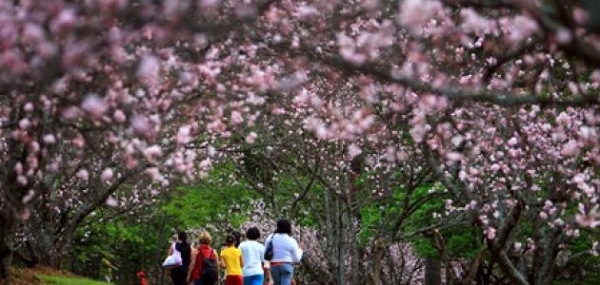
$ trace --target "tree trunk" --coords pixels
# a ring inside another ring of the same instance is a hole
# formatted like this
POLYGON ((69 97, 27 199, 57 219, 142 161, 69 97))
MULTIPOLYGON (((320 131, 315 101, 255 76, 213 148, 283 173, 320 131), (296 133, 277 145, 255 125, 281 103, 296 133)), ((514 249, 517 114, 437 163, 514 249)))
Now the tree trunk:
POLYGON ((40 255, 40 265, 50 267, 58 270, 63 269, 60 261, 62 260, 63 256, 60 255, 56 250, 52 249, 52 250, 45 252, 42 251, 40 255))
POLYGON ((373 250, 372 255, 372 264, 369 275, 370 284, 375 285, 383 285, 381 275, 383 256, 386 249, 383 240, 376 240, 372 245, 373 250))
MULTIPOLYGON (((0 283, 4 282, 9 285, 10 268, 12 265, 17 229, 26 205, 23 202, 23 198, 32 190, 30 184, 24 185, 17 183, 17 174, 14 167, 19 161, 24 165, 28 165, 25 162, 27 155, 27 150, 22 143, 13 139, 7 139, 7 147, 8 158, 4 166, 9 168, 5 176, 1 177, 0 184, 4 188, 0 192, 0 283)), ((10 116, 13 119, 18 119, 18 108, 13 110, 10 116)), ((22 170, 27 172, 27 169, 22 170)))
MULTIPOLYGON (((160 264, 161 259, 164 255, 164 248, 163 243, 165 236, 166 228, 168 217, 166 214, 163 214, 159 230, 157 241, 156 250, 154 251, 153 264, 160 264)), ((154 280, 160 280, 159 284, 163 284, 163 280, 162 276, 164 275, 161 269, 163 269, 153 265, 151 271, 155 272, 154 280)))
POLYGON ((60 269, 60 265, 57 263, 60 258, 57 253, 56 246, 56 237, 53 232, 52 222, 47 223, 49 224, 42 225, 41 230, 37 238, 37 244, 36 248, 39 255, 40 265, 45 266, 52 267, 50 268, 60 269))
POLYGON ((57 241, 58 231, 59 226, 56 217, 54 216, 40 214, 40 212, 47 210, 43 207, 43 203, 37 203, 33 206, 37 209, 28 221, 26 230, 31 236, 27 238, 31 243, 32 251, 36 254, 40 265, 60 269, 59 260, 60 262, 61 257, 58 253, 57 248, 59 245, 57 241))
POLYGON ((362 281, 367 280, 368 276, 365 274, 361 274, 365 269, 361 266, 361 262, 362 257, 360 253, 360 244, 358 240, 358 237, 362 223, 360 215, 360 209, 361 205, 357 193, 359 192, 360 188, 355 179, 359 176, 360 168, 352 170, 355 173, 350 172, 350 192, 348 196, 348 226, 349 232, 348 238, 349 252, 351 260, 350 267, 351 273, 350 280, 351 284, 360 284, 359 278, 362 281))
POLYGON ((29 257, 17 251, 14 252, 14 258, 18 260, 24 264, 28 268, 32 268, 38 265, 39 261, 39 255, 35 249, 33 247, 31 240, 26 240, 25 242, 29 255, 29 257))
POLYGON ((13 255, 14 247, 14 239, 16 231, 17 220, 13 213, 9 210, 7 205, 3 205, 0 214, 0 258, 0 283, 2 283, 1 281, 6 281, 7 285, 10 273, 10 268, 12 264, 13 255))
POLYGON ((441 263, 439 258, 433 257, 429 257, 429 256, 425 258, 425 285, 441 285, 441 263))
POLYGON ((337 246, 337 267, 338 265, 337 272, 338 274, 337 279, 337 283, 341 285, 345 284, 345 276, 346 278, 345 269, 344 259, 345 253, 345 233, 343 217, 344 218, 342 199, 337 199, 337 205, 338 229, 337 229, 339 237, 339 242, 337 246))

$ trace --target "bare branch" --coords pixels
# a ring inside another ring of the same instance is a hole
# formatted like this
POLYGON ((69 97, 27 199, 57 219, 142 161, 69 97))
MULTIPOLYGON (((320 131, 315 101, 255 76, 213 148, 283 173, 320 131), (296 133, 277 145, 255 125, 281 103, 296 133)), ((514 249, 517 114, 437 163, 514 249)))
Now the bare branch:
POLYGON ((504 266, 508 269, 507 271, 511 277, 521 285, 529 285, 529 283, 525 278, 512 263, 508 256, 504 250, 501 250, 499 253, 500 260, 500 264, 504 266))

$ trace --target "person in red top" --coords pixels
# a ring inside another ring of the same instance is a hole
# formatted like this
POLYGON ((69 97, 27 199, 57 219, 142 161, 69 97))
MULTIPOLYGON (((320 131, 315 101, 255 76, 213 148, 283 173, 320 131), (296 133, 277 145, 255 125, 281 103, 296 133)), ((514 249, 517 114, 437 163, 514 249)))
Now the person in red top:
POLYGON ((191 262, 189 266, 187 281, 190 283, 194 281, 194 285, 213 285, 218 283, 219 277, 219 273, 220 269, 219 264, 219 258, 217 253, 210 245, 212 240, 210 235, 207 231, 200 232, 199 239, 200 245, 195 249, 192 250, 191 258, 191 262), (214 259, 214 264, 216 271, 216 278, 212 281, 207 282, 205 276, 202 276, 202 272, 206 272, 203 267, 204 267, 203 261, 208 259, 214 259))
POLYGON ((145 273, 144 271, 140 271, 136 274, 140 281, 140 285, 148 285, 146 278, 145 273))

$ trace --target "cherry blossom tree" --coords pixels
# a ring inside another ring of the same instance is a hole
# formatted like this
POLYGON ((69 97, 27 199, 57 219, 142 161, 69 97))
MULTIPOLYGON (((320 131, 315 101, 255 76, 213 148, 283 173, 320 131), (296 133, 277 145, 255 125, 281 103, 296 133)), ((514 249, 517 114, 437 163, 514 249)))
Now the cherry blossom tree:
POLYGON ((275 217, 288 217, 298 221, 314 221, 303 227, 317 230, 318 243, 303 238, 309 258, 303 263, 305 276, 312 282, 327 284, 353 284, 372 281, 376 284, 410 284, 422 279, 422 263, 408 243, 403 241, 402 226, 423 203, 448 194, 438 193, 416 197, 415 189, 433 181, 433 173, 415 144, 398 137, 398 133, 409 132, 408 116, 399 115, 391 117, 373 113, 363 107, 363 99, 355 97, 349 80, 342 78, 325 80, 317 78, 306 78, 305 86, 312 86, 318 90, 324 90, 324 86, 335 86, 336 93, 325 97, 320 97, 309 89, 301 89, 273 103, 272 109, 277 115, 263 118, 248 130, 241 128, 241 132, 253 131, 262 135, 250 142, 237 142, 236 155, 229 156, 238 166, 241 177, 263 196, 267 206, 275 217), (381 221, 366 223, 363 218, 369 206, 383 212, 381 221), (321 117, 336 106, 345 106, 335 116, 321 117), (335 140, 334 134, 355 139, 351 142, 335 140), (325 121, 329 121, 332 131, 326 130, 325 121), (379 115, 384 123, 375 123, 379 115), (316 137, 312 134, 307 129, 316 132, 316 137), (413 163, 403 163, 406 159, 413 163))
MULTIPOLYGON (((559 269, 581 253, 569 253, 569 242, 583 233, 597 233, 600 217, 598 206, 598 90, 600 54, 598 7, 594 1, 431 0, 291 1, 135 1, 119 0, 61 1, 4 1, 0 1, 0 75, 3 170, 0 174, 2 223, 0 234, 1 277, 6 277, 18 222, 29 218, 33 201, 76 191, 95 194, 81 195, 84 202, 73 218, 72 226, 109 200, 120 187, 146 174, 152 181, 139 187, 153 189, 204 176, 215 159, 239 155, 239 145, 259 143, 262 134, 251 128, 275 116, 291 115, 293 131, 317 138, 306 147, 332 146, 327 162, 336 170, 318 182, 348 203, 347 224, 353 225, 360 200, 355 197, 358 168, 353 170, 352 162, 370 161, 374 166, 386 156, 390 164, 374 181, 381 183, 413 159, 423 159, 422 169, 430 169, 442 186, 438 194, 450 197, 442 217, 463 211, 485 236, 486 248, 505 274, 518 284, 550 283, 559 269), (528 240, 518 231, 526 221, 535 224, 534 235, 528 240), (514 266, 520 258, 526 266, 514 266)), ((598 253, 591 240, 589 249, 580 254, 598 253)))
MULTIPOLYGON (((312 3, 314 9, 298 9, 313 25, 298 24, 297 28, 281 32, 270 43, 273 50, 287 53, 291 57, 310 60, 303 62, 305 70, 313 70, 320 64, 335 68, 349 77, 362 75, 371 81, 367 95, 375 104, 366 103, 366 108, 385 114, 407 114, 411 119, 410 136, 420 147, 453 199, 448 204, 448 210, 462 209, 471 213, 488 240, 488 248, 495 256, 503 271, 516 282, 527 284, 547 283, 554 278, 553 271, 561 268, 560 253, 566 248, 571 237, 576 237, 582 229, 594 231, 597 226, 595 173, 597 173, 597 148, 595 144, 597 131, 597 87, 595 65, 597 37, 591 16, 596 12, 588 1, 566 4, 559 1, 520 2, 505 1, 399 1, 399 14, 384 12, 388 3, 382 3, 381 9, 368 13, 369 6, 350 5, 342 9, 340 3, 312 3), (540 218, 545 221, 553 214, 551 223, 538 222, 538 242, 532 241, 530 248, 535 249, 534 258, 525 262, 529 268, 519 271, 507 254, 507 241, 518 222, 524 219, 521 215, 540 218), (580 118, 567 131, 555 123, 559 116, 580 118), (500 160, 523 158, 529 162, 482 163, 482 160, 500 160), (480 184, 449 183, 449 178, 459 181, 478 180, 480 184), (501 148, 500 153, 482 153, 491 146, 501 148), (563 203, 557 209, 555 193, 561 193, 563 203), (557 181, 574 181, 566 187, 557 181), (396 92, 384 92, 389 87, 395 87, 396 92), (486 139, 485 130, 495 139, 486 139), (550 156, 545 156, 539 151, 550 152, 550 156), (468 166, 461 171, 456 165, 468 166), (549 141, 534 138, 551 137, 549 141), (495 175, 499 170, 502 174, 500 179, 495 175), (564 176, 549 176, 555 172, 564 176), (579 161, 573 166, 572 157, 579 161), (562 164, 566 169, 555 169, 562 164)), ((345 105, 326 105, 317 112, 325 112, 312 129, 318 137, 354 142, 356 138, 336 129, 335 115, 343 112, 345 105)), ((273 14, 273 27, 291 23, 285 19, 295 16, 290 10, 278 9, 273 14)), ((316 91, 317 102, 329 93, 316 91)), ((596 254, 591 241, 587 254, 596 254)))
MULTIPOLYGON (((228 88, 227 83, 215 84, 215 78, 221 71, 220 65, 236 60, 239 54, 226 54, 219 58, 220 49, 212 43, 250 25, 273 1, 250 3, 222 3, 215 1, 178 2, 166 1, 58 1, 0 1, 0 19, 2 23, 0 63, 2 142, 2 160, 7 166, 0 176, 2 188, 0 199, 2 226, 0 233, 1 278, 6 278, 11 259, 17 225, 31 216, 33 203, 38 201, 41 206, 35 214, 49 217, 58 212, 69 220, 61 238, 67 247, 72 234, 83 219, 104 203, 113 204, 116 198, 111 196, 126 185, 145 176, 151 179, 143 188, 154 189, 204 175, 210 165, 210 157, 216 153, 210 146, 211 137, 218 136, 227 123, 220 120, 219 110, 210 109, 228 101, 223 92, 228 88), (62 198, 68 204, 64 208, 52 202, 62 198)), ((254 90, 257 86, 243 85, 237 92, 254 90)), ((245 76, 243 71, 237 70, 231 82, 245 76)))

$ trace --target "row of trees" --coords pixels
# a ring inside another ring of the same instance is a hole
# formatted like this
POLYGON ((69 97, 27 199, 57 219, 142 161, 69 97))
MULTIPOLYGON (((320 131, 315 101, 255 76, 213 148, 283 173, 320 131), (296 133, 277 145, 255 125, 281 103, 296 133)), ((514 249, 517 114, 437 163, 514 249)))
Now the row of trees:
MULTIPOLYGON (((598 201, 598 71, 598 8, 594 1, 427 0, 379 1, 145 1, 141 0, 95 1, 0 1, 0 62, 2 158, 0 209, 0 278, 6 278, 16 243, 29 243, 41 263, 58 267, 70 248, 77 231, 105 205, 132 210, 145 207, 161 192, 206 176, 213 165, 227 161, 239 166, 240 175, 260 194, 275 213, 310 214, 313 225, 325 237, 320 267, 337 273, 322 283, 355 284, 368 281, 379 285, 396 273, 397 255, 385 263, 374 257, 401 251, 406 242, 427 236, 435 250, 425 264, 443 264, 448 282, 469 282, 495 279, 522 284, 547 284, 564 275, 575 261, 597 253, 598 201), (473 230, 477 253, 464 261, 451 257, 449 236, 466 228, 473 230), (417 213, 435 218, 419 222, 410 218, 417 213), (380 225, 364 223, 367 218, 379 219, 380 225), (298 191, 281 191, 284 182, 298 191), (373 207, 379 208, 382 216, 373 216, 373 207)), ((402 275, 390 280, 409 282, 402 275)))
MULTIPOLYGON (((252 145, 252 151, 244 150, 243 165, 239 166, 256 190, 273 199, 273 208, 300 217, 305 210, 313 217, 320 241, 310 252, 318 255, 312 268, 323 284, 357 284, 362 283, 385 284, 411 284, 424 275, 413 267, 418 259, 410 251, 416 249, 430 269, 442 265, 447 283, 484 284, 514 283, 513 273, 548 279, 536 281, 545 284, 553 280, 585 275, 591 269, 580 264, 596 263, 595 231, 565 225, 561 220, 576 222, 577 208, 574 204, 554 205, 558 190, 560 178, 554 170, 557 166, 540 164, 540 174, 522 168, 525 164, 506 164, 504 171, 513 167, 515 173, 506 175, 476 174, 481 180, 466 180, 467 172, 482 171, 472 167, 461 169, 459 161, 444 166, 453 171, 443 171, 439 164, 439 152, 415 141, 400 128, 410 126, 405 122, 395 126, 404 137, 400 145, 404 156, 400 162, 386 147, 386 152, 378 153, 372 142, 367 142, 362 153, 352 156, 352 144, 326 143, 305 134, 302 127, 294 128, 296 132, 272 132, 274 137, 261 136, 265 141, 252 145), (519 189, 510 189, 517 183, 505 180, 519 178, 519 171, 530 171, 523 174, 524 183, 546 184, 523 194, 515 194, 519 189), (403 268, 391 260, 406 257, 412 261, 403 268), (408 244, 414 246, 400 253, 391 249, 408 244), (286 196, 283 189, 294 189, 295 194, 286 196), (557 223, 566 228, 556 235, 557 223), (294 181, 293 186, 283 184, 279 181, 294 181), (298 209, 301 199, 309 203, 298 209), (461 205, 457 197, 464 199, 461 205), (529 177, 543 174, 549 176, 529 177), (260 148, 261 143, 269 147, 260 148)), ((488 145, 498 147, 495 152, 476 155, 479 166, 485 167, 484 162, 493 164, 510 158, 510 148, 504 159, 502 151, 503 143, 514 149, 510 142, 502 142, 500 137, 494 130, 493 141, 488 145)), ((539 160, 543 152, 535 143, 543 138, 535 137, 528 151, 523 150, 515 159, 520 159, 528 152, 539 160)), ((433 270, 428 278, 439 280, 441 273, 433 270)), ((294 118, 278 117, 288 126, 294 118)), ((450 143, 457 140, 450 137, 439 141, 450 143)), ((531 117, 531 127, 539 124, 531 117)), ((484 140, 485 134, 480 134, 479 139, 484 140)))

